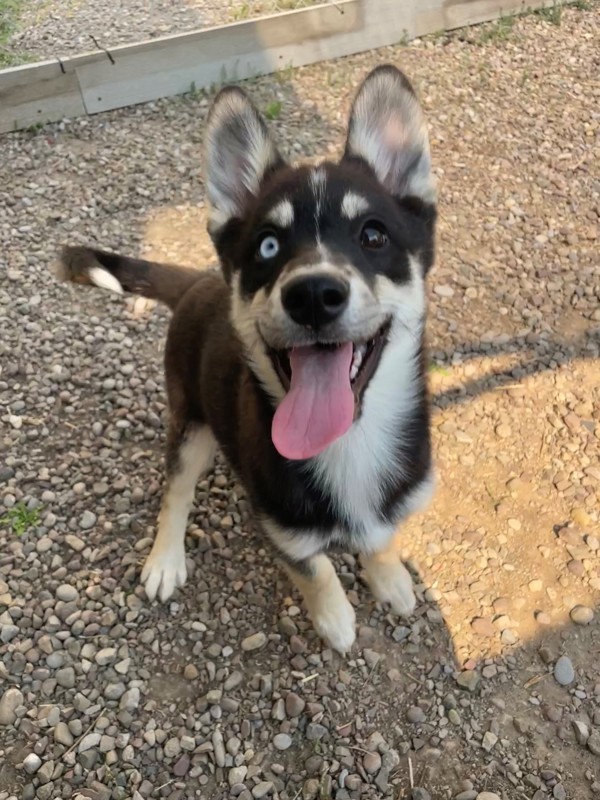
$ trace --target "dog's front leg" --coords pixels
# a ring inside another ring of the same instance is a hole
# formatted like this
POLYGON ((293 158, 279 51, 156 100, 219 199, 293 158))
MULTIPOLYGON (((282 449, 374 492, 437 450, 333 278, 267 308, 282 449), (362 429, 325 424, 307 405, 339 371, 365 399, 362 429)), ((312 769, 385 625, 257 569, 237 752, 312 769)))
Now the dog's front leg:
POLYGON ((310 617, 316 631, 332 648, 343 654, 350 650, 355 640, 355 612, 346 595, 330 559, 323 554, 318 554, 292 564, 286 560, 285 568, 294 583, 302 594, 310 617))
POLYGON ((158 595, 161 601, 166 601, 177 587, 183 586, 187 576, 184 542, 188 516, 193 500, 197 480, 212 466, 216 450, 216 443, 210 428, 205 425, 187 425, 180 428, 172 422, 169 429, 167 456, 167 481, 158 522, 158 531, 151 551, 143 567, 141 579, 148 597, 151 601, 158 595))
POLYGON ((416 607, 416 599, 411 575, 402 562, 400 556, 401 549, 400 537, 397 533, 385 548, 371 554, 361 555, 360 559, 365 571, 365 576, 373 594, 379 601, 389 603, 393 611, 402 616, 410 616, 416 607))

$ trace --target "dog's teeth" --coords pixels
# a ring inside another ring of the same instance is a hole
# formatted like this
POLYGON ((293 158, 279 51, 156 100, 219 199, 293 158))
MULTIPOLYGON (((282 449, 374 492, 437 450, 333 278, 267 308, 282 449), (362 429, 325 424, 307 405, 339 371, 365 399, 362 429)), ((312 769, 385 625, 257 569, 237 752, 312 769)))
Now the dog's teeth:
POLYGON ((366 346, 362 344, 355 346, 350 372, 350 379, 353 380, 356 378, 366 352, 366 346))

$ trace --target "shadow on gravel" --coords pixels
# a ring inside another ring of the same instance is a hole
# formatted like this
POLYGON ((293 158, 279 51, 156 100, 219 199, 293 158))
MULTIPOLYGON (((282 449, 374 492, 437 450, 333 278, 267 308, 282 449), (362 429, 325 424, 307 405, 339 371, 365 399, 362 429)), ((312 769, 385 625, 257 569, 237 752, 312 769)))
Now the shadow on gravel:
POLYGON ((445 407, 469 402, 475 396, 492 389, 518 386, 520 380, 533 375, 555 371, 570 362, 578 360, 592 360, 600 358, 600 326, 590 321, 590 329, 578 338, 570 340, 555 338, 540 338, 536 344, 528 344, 521 338, 512 338, 502 345, 487 345, 484 349, 479 342, 470 342, 460 347, 461 365, 478 358, 511 355, 515 357, 514 363, 504 369, 495 370, 479 378, 462 380, 460 385, 438 391, 434 395, 434 401, 437 405, 445 407))

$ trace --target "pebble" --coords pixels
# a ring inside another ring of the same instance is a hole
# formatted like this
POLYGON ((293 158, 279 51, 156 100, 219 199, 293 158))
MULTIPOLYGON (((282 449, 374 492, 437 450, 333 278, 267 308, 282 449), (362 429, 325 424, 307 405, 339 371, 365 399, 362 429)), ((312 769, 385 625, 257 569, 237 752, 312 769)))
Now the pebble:
POLYGON ((285 733, 279 733, 274 736, 273 740, 273 744, 276 749, 282 751, 288 750, 292 743, 292 739, 290 735, 285 733))
POLYGON ((476 796, 476 800, 502 800, 496 793, 484 791, 480 793, 476 796))
POLYGON ((594 731, 589 737, 586 742, 587 746, 591 753, 597 756, 600 756, 600 732, 594 731))
POLYGON ((265 646, 267 639, 265 632, 257 632, 243 639, 241 643, 242 650, 249 652, 257 650, 265 646))
POLYGON ((431 794, 426 790, 422 788, 418 787, 414 787, 411 792, 411 800, 432 800, 431 794))
POLYGON ((66 689, 70 689, 74 687, 75 683, 75 673, 74 668, 69 666, 59 670, 56 673, 56 679, 59 685, 66 689))
POLYGON ((378 772, 381 768, 382 764, 382 760, 380 755, 376 752, 371 752, 364 755, 363 760, 363 767, 365 771, 369 774, 374 774, 378 772))
POLYGON ((100 744, 101 738, 101 734, 96 732, 92 732, 87 734, 82 738, 77 747, 78 753, 83 753, 91 749, 96 747, 100 744))
POLYGON ((473 670, 466 670, 458 674, 456 681, 459 686, 471 692, 475 692, 479 684, 480 678, 479 674, 473 670))
POLYGON ((571 660, 566 655, 562 655, 557 661, 554 667, 554 677, 559 684, 563 686, 569 686, 575 681, 575 672, 571 660))
POLYGON ((426 716, 422 709, 418 706, 414 706, 409 709, 407 713, 407 717, 410 722, 415 724, 422 723, 426 721, 426 716))
POLYGON ((121 710, 132 711, 138 708, 140 701, 140 688, 135 687, 126 691, 122 696, 120 700, 119 707, 121 710))
POLYGON ((31 753, 27 755, 23 761, 23 766, 25 770, 28 774, 32 774, 36 773, 39 769, 42 763, 41 759, 36 753, 31 753))
POLYGON ((17 718, 16 709, 20 706, 24 704, 24 697, 20 690, 14 687, 10 687, 5 691, 0 699, 0 725, 5 726, 14 724, 17 718))
POLYGON ((285 708, 286 714, 290 717, 297 717, 301 715, 305 708, 306 702, 297 694, 293 692, 289 692, 286 696, 285 701, 285 708))
POLYGON ((76 600, 79 595, 77 589, 69 584, 63 584, 58 587, 56 591, 56 595, 57 599, 66 602, 71 602, 76 600))
POLYGON ((55 727, 53 733, 55 742, 59 744, 69 747, 72 745, 74 740, 68 726, 65 722, 59 722, 55 727))
POLYGON ((497 631, 490 619, 486 618, 475 618, 471 624, 472 629, 480 636, 489 637, 494 637, 497 635, 497 631))
POLYGON ((83 530, 87 530, 93 528, 97 521, 97 517, 94 513, 87 509, 82 515, 79 522, 80 526, 83 530))
POLYGON ((577 605, 571 610, 570 615, 572 621, 579 625, 585 626, 590 624, 594 618, 594 611, 589 607, 581 605, 577 605))
POLYGON ((184 777, 188 772, 190 768, 191 764, 190 757, 184 753, 176 762, 173 767, 173 774, 177 777, 184 777))
POLYGON ((273 792, 273 783, 270 781, 261 781, 255 785, 252 790, 252 797, 256 800, 260 800, 273 792))

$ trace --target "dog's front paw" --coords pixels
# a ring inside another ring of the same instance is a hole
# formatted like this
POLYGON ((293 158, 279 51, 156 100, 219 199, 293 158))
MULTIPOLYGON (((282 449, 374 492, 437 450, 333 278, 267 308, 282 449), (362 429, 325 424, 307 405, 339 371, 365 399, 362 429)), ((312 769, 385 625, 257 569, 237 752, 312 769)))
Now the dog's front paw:
POLYGON ((183 586, 187 577, 185 554, 184 546, 165 549, 154 546, 144 565, 141 576, 141 581, 144 585, 145 591, 150 600, 154 600, 157 594, 161 602, 165 602, 173 593, 175 589, 183 586))
POLYGON ((381 602, 388 602, 395 613, 402 616, 409 617, 415 610, 417 602, 410 573, 399 559, 386 562, 375 560, 366 560, 365 569, 365 575, 374 596, 381 602))
POLYGON ((325 597, 322 602, 309 607, 309 615, 316 631, 321 638, 325 640, 330 647, 343 655, 351 649, 356 637, 355 629, 356 625, 356 618, 354 609, 342 589, 342 591, 334 597, 325 597))

